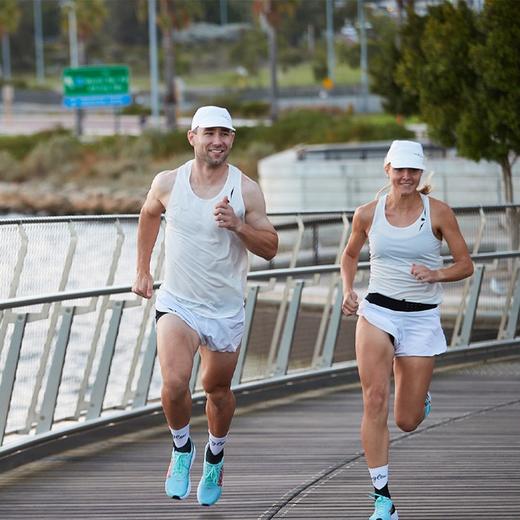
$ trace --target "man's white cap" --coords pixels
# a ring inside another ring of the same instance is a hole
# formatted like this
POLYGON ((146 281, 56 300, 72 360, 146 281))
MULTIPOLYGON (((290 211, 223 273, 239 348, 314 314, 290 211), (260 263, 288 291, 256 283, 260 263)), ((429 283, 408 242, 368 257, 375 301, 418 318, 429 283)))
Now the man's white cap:
POLYGON ((206 128, 226 128, 235 131, 235 129, 232 125, 232 121, 231 116, 227 109, 215 106, 205 106, 198 108, 193 117, 191 125, 191 130, 195 130, 197 127, 206 128))
POLYGON ((411 168, 425 170, 423 147, 420 143, 412 141, 402 140, 394 140, 391 145, 386 156, 384 164, 385 166, 390 163, 393 168, 411 168))

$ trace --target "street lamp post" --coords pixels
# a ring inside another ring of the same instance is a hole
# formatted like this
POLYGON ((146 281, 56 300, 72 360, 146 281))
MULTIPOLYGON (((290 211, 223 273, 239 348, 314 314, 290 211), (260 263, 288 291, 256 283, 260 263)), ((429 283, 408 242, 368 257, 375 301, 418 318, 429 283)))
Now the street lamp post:
POLYGON ((361 54, 360 58, 361 76, 362 111, 367 113, 368 109, 368 69, 367 46, 366 26, 365 21, 365 15, 363 3, 363 0, 358 0, 357 4, 358 12, 358 21, 360 33, 360 46, 361 54))
POLYGON ((156 0, 148 0, 148 12, 149 34, 149 47, 150 69, 151 95, 151 102, 152 122, 153 126, 159 126, 159 88, 158 69, 157 46, 157 35, 156 12, 156 0))
POLYGON ((36 74, 38 83, 43 83, 45 74, 44 69, 44 60, 43 37, 42 21, 41 0, 34 0, 34 18, 35 40, 35 50, 36 74))

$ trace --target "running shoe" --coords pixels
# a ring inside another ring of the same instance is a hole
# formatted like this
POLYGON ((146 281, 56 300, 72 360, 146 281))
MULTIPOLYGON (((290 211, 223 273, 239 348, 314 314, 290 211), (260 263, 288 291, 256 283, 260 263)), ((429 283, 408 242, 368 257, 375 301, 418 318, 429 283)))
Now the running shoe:
POLYGON ((398 514, 396 509, 391 499, 385 496, 374 494, 370 496, 375 497, 375 509, 369 520, 398 520, 398 514))
POLYGON ((206 459, 206 454, 209 449, 209 442, 205 449, 205 458, 203 468, 203 474, 199 483, 197 491, 197 497, 199 504, 206 506, 210 506, 216 503, 219 499, 222 492, 224 458, 217 464, 209 463, 206 459))
POLYGON ((191 490, 190 471, 194 461, 196 452, 195 445, 191 441, 191 450, 188 452, 181 452, 173 448, 171 460, 166 477, 165 484, 165 491, 167 496, 174 499, 182 500, 188 497, 191 490))
POLYGON ((429 413, 430 415, 431 409, 432 401, 430 392, 428 391, 425 399, 424 408, 424 418, 428 417, 429 413))

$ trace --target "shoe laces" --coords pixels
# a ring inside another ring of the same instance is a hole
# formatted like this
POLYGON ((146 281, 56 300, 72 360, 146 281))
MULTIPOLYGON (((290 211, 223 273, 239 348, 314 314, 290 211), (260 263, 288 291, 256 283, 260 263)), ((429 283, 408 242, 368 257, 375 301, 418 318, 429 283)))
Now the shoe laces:
POLYGON ((386 513, 393 508, 393 503, 391 499, 383 495, 375 493, 370 493, 369 496, 375 498, 375 513, 379 514, 382 513, 386 513))
POLYGON ((213 464, 206 462, 205 467, 204 475, 204 479, 206 483, 214 484, 218 484, 220 476, 221 471, 222 463, 217 464, 213 464))
POLYGON ((174 458, 174 463, 172 471, 173 476, 178 476, 179 478, 183 478, 189 473, 190 465, 190 461, 191 453, 182 453, 176 451, 174 458))

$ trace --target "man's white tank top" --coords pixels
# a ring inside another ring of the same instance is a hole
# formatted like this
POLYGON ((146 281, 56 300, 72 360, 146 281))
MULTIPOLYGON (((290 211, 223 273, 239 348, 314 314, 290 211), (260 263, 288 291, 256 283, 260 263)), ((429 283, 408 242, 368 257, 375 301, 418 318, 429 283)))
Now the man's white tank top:
POLYGON ((168 302, 173 297, 182 305, 204 317, 217 318, 232 317, 243 308, 248 264, 247 250, 238 236, 232 231, 218 227, 213 213, 215 205, 227 195, 236 215, 243 220, 245 215, 245 207, 242 195, 242 172, 230 164, 226 181, 218 194, 210 199, 202 199, 193 192, 190 183, 190 178, 193 160, 179 167, 174 185, 166 208, 165 255, 165 275, 164 280, 158 292, 156 306, 159 311, 167 312, 169 308, 168 302))
POLYGON ((423 205, 423 211, 417 220, 407 227, 397 227, 390 224, 387 220, 385 215, 386 195, 380 198, 376 206, 372 224, 368 235, 370 252, 370 276, 368 292, 376 292, 392 298, 421 303, 439 304, 442 300, 442 288, 440 283, 425 283, 414 278, 411 273, 412 264, 422 264, 433 270, 441 268, 443 264, 440 254, 442 241, 433 234, 431 222, 429 198, 421 194, 423 205))

